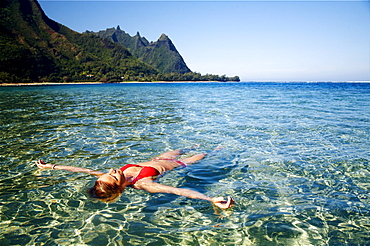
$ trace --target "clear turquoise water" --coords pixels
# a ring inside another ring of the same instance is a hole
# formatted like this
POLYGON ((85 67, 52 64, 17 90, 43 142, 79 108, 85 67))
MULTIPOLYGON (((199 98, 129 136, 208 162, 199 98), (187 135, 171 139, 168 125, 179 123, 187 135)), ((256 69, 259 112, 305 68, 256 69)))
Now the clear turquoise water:
POLYGON ((244 83, 223 84, 209 83, 205 84, 140 84, 78 85, 0 88, 1 123, 0 166, 0 245, 370 245, 370 172, 369 167, 370 151, 370 84, 244 83), (190 167, 175 170, 158 179, 163 184, 194 189, 212 196, 233 196, 237 202, 233 210, 217 211, 206 201, 185 199, 174 195, 150 194, 129 188, 116 204, 95 203, 88 198, 84 191, 94 183, 94 178, 84 174, 50 170, 41 171, 33 164, 33 160, 42 159, 52 163, 104 170, 121 167, 124 163, 136 163, 148 160, 165 151, 201 144, 199 151, 211 150, 220 144, 226 148, 190 167))

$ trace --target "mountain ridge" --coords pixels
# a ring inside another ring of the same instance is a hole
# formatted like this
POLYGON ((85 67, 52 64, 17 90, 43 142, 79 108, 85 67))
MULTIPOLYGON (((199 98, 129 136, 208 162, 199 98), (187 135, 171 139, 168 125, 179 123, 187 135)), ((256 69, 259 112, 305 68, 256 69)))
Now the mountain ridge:
POLYGON ((86 74, 94 74, 96 80, 120 80, 125 76, 134 78, 158 74, 159 71, 134 57, 124 46, 117 44, 90 34, 80 34, 48 18, 36 0, 3 0, 0 5, 0 63, 1 67, 0 80, 15 81, 44 81, 57 82, 61 81, 86 80, 86 74))
POLYGON ((140 33, 138 31, 134 37, 130 35, 120 28, 119 24, 116 28, 109 28, 97 32, 93 32, 87 31, 87 33, 93 33, 99 36, 120 44, 128 48, 128 49, 135 57, 159 70, 160 72, 165 73, 179 73, 183 74, 191 72, 184 60, 169 37, 165 34, 161 34, 161 35, 156 42, 149 42, 145 37, 141 37, 140 33))

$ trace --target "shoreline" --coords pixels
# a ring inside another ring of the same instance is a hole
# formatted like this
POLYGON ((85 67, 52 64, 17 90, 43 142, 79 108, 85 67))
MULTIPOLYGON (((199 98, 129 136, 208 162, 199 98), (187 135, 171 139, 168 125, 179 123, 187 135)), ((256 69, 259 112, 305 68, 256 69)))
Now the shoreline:
POLYGON ((58 85, 86 85, 105 84, 129 84, 138 83, 142 84, 159 83, 234 83, 232 82, 239 83, 235 81, 225 81, 227 82, 219 81, 153 81, 149 82, 131 81, 123 82, 70 82, 66 83, 60 82, 45 82, 25 83, 0 83, 0 87, 22 86, 46 86, 51 85, 49 86, 58 85))
POLYGON ((316 81, 295 81, 297 82, 289 81, 282 82, 280 81, 262 81, 264 82, 256 81, 201 81, 153 81, 149 82, 131 81, 127 81, 123 82, 70 82, 66 83, 60 82, 46 82, 24 83, 0 83, 0 87, 8 87, 31 86, 47 86, 70 85, 87 85, 110 84, 142 84, 161 83, 165 83, 163 84, 170 83, 289 83, 344 83, 370 83, 370 81, 324 81, 320 82, 316 81))

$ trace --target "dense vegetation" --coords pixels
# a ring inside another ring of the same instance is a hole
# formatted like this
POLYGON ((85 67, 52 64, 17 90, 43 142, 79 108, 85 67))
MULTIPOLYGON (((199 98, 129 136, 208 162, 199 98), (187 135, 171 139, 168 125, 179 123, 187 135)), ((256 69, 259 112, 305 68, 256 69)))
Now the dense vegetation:
POLYGON ((202 75, 190 72, 182 73, 178 72, 165 73, 133 56, 127 48, 119 44, 90 33, 78 33, 48 18, 44 13, 36 0, 1 0, 0 5, 0 83, 29 82, 47 81, 52 82, 87 81, 115 82, 122 81, 182 81, 186 80, 193 81, 207 80, 224 81, 230 80, 239 81, 238 76, 230 79, 224 76, 210 75, 202 75))
POLYGON ((177 73, 168 73, 164 74, 160 73, 159 74, 145 77, 137 77, 125 78, 124 81, 148 81, 146 82, 155 81, 208 81, 229 82, 233 81, 238 83, 240 80, 238 76, 230 77, 226 77, 226 75, 218 76, 220 75, 214 75, 210 74, 202 75, 200 73, 194 72, 190 72, 188 73, 183 74, 177 73))

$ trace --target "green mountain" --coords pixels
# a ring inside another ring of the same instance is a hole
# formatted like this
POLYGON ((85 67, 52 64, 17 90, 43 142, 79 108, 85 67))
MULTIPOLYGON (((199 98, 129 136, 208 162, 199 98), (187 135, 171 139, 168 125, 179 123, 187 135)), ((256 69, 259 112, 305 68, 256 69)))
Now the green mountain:
POLYGON ((207 74, 203 75, 191 72, 169 38, 163 34, 157 42, 149 42, 138 34, 132 38, 118 28, 110 31, 112 41, 89 32, 80 34, 48 18, 45 14, 36 0, 0 0, 0 83, 49 81, 53 82, 88 81, 117 82, 122 81, 240 81, 238 76, 230 78, 224 75, 220 76, 207 74), (128 40, 127 48, 117 42, 125 38, 128 40), (132 55, 131 51, 135 54, 139 59, 132 55))
MULTIPOLYGON (((149 42, 145 37, 141 37, 139 33, 132 37, 127 33, 120 29, 119 25, 117 29, 113 28, 106 29, 105 31, 100 31, 96 33, 99 36, 120 44, 128 48, 131 53, 142 61, 152 66, 158 70, 163 73, 178 73, 182 74, 192 72, 187 66, 182 57, 168 36, 162 34, 159 39, 155 42, 149 42)), ((86 33, 92 33, 91 31, 86 33)))
POLYGON ((52 20, 47 17, 36 0, 1 0, 0 5, 0 82, 37 81, 72 81, 81 80, 122 81, 122 78, 128 79, 135 79, 139 77, 154 76, 158 74, 158 70, 134 57, 124 46, 88 33, 80 34, 52 20))

